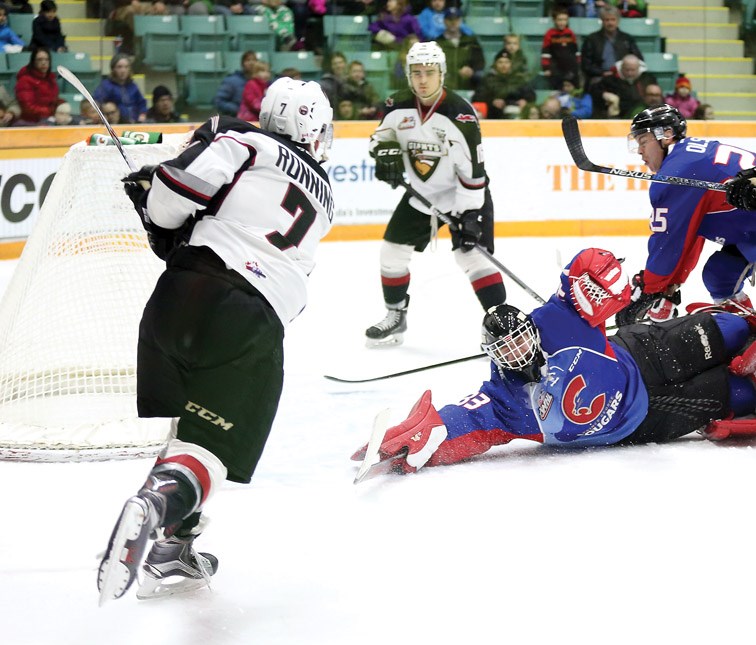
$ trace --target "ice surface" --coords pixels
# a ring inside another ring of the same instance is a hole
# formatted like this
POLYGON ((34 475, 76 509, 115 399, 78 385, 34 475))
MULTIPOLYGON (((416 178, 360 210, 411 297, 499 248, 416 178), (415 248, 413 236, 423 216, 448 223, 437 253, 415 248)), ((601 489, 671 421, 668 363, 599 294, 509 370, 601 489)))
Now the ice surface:
MULTIPOLYGON (((469 462, 403 477, 386 476, 351 485, 357 466, 348 457, 369 438, 374 414, 389 405, 399 421, 426 387, 433 390, 435 403, 453 402, 476 390, 488 371, 486 360, 478 360, 377 383, 346 385, 329 382, 321 375, 370 376, 477 353, 481 309, 442 239, 438 252, 414 256, 408 333, 403 348, 368 350, 363 347, 363 329, 382 317, 377 242, 322 244, 306 310, 287 332, 285 390, 268 446, 250 487, 227 484, 207 506, 212 520, 199 545, 221 558, 213 589, 157 601, 138 601, 133 593, 98 609, 95 566, 124 500, 139 487, 151 465, 148 461, 52 464, 0 463, 0 485, 5 494, 0 542, 0 602, 3 619, 0 641, 5 645, 224 645, 228 644, 291 645, 482 644, 753 643, 756 559, 753 503, 756 457, 753 445, 723 446, 692 437, 670 445, 560 452, 518 441, 469 462)), ((641 267, 646 243, 642 238, 497 239, 497 258, 545 298, 556 288, 559 266, 584 246, 599 245, 626 256, 630 273, 641 267)), ((515 285, 509 285, 510 303, 529 309, 536 304, 515 285)), ((685 302, 703 298, 698 276, 684 290, 685 302)), ((0 262, 0 282, 5 285, 14 263, 0 262)))

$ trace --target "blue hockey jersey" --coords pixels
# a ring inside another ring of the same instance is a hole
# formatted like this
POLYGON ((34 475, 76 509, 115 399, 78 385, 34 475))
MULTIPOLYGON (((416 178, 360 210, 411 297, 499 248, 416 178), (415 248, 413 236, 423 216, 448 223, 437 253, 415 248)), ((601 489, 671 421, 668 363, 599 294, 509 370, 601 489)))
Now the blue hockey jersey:
MULTIPOLYGON (((721 244, 736 244, 750 262, 756 260, 756 213, 735 209, 725 201, 725 193, 662 183, 653 183, 649 190, 652 212, 650 220, 651 235, 648 244, 648 257, 644 274, 646 293, 662 292, 672 284, 683 284, 699 259, 705 238, 721 244)), ((713 140, 690 137, 675 144, 661 165, 659 174, 721 183, 737 174, 741 170, 756 165, 756 156, 751 152, 713 140)))

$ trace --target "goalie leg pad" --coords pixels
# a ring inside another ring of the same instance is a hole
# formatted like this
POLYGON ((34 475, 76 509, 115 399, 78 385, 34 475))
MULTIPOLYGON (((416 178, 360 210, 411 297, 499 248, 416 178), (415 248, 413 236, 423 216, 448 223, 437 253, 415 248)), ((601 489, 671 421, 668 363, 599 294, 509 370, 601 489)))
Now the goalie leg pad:
POLYGON ((721 441, 727 439, 741 439, 745 438, 756 437, 756 419, 724 419, 710 422, 703 431, 704 438, 713 441, 721 441))

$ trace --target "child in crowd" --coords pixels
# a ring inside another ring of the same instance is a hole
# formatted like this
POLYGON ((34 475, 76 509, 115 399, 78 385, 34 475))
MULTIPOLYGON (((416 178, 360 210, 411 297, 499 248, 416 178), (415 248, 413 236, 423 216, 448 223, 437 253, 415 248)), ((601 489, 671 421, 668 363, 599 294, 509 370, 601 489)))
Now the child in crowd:
POLYGON ((692 118, 695 120, 715 120, 715 115, 713 107, 709 104, 705 103, 701 103, 696 110, 692 118))
POLYGON ((360 118, 354 103, 349 99, 341 99, 338 103, 336 112, 334 118, 337 120, 356 120, 360 118))
POLYGON ((549 79, 550 86, 554 89, 561 89, 563 80, 568 77, 577 78, 580 70, 580 53, 575 33, 568 27, 569 17, 566 8, 559 7, 552 12, 553 26, 546 31, 543 40, 541 54, 541 66, 543 74, 549 79))
POLYGON ((357 119, 373 119, 378 118, 378 108, 382 101, 374 87, 365 79, 365 69, 363 64, 359 61, 352 61, 349 66, 348 74, 342 85, 342 96, 352 102, 355 110, 357 119))
POLYGON ((246 121, 253 122, 259 121, 259 117, 262 100, 271 78, 271 72, 268 63, 261 61, 257 61, 253 66, 253 73, 251 79, 247 81, 243 91, 241 103, 237 117, 246 121))
POLYGON ((472 98, 474 102, 482 101, 486 103, 488 108, 487 114, 489 119, 515 118, 519 115, 521 109, 526 103, 535 101, 535 93, 528 83, 525 74, 513 72, 511 59, 508 52, 502 50, 498 55, 493 65, 486 74, 472 98))
POLYGON ((45 120, 45 124, 53 126, 60 126, 77 125, 72 114, 72 109, 70 103, 65 102, 58 105, 55 110, 54 115, 45 120))
POLYGON ((42 0, 40 4, 39 14, 34 19, 32 23, 32 34, 31 47, 44 47, 48 49, 52 52, 66 52, 65 35, 62 33, 60 20, 57 16, 57 6, 53 0, 42 0))
POLYGON ((5 6, 0 3, 0 48, 3 52, 10 53, 17 53, 23 50, 25 43, 8 25, 7 10, 5 6))
POLYGON ((407 0, 387 0, 384 11, 379 15, 378 19, 368 25, 368 30, 374 35, 373 45, 378 49, 390 49, 395 50, 400 48, 403 40, 412 33, 420 39, 422 34, 417 18, 412 14, 407 0))
POLYGON ((700 103, 692 94, 692 88, 690 80, 682 73, 676 80, 674 93, 665 95, 665 102, 679 110, 683 117, 687 119, 693 118, 693 116, 700 103))
MULTIPOLYGON (((521 38, 519 34, 511 33, 504 36, 504 44, 503 51, 508 52, 512 67, 512 72, 516 74, 521 74, 527 77, 531 76, 528 66, 528 61, 521 47, 521 38)), ((498 58, 498 52, 495 58, 498 58)))
POLYGON ((284 4, 282 0, 262 0, 262 4, 256 7, 256 11, 267 19, 270 29, 276 36, 276 49, 280 51, 291 51, 297 43, 295 32, 294 14, 290 8, 284 4))
POLYGON ((582 91, 578 86, 577 81, 575 76, 568 76, 562 81, 562 85, 559 92, 556 96, 559 101, 561 106, 564 111, 578 119, 590 119, 593 113, 593 101, 591 95, 582 91))
MULTIPOLYGON (((447 4, 446 0, 428 0, 428 5, 418 14, 417 19, 421 29, 421 33, 423 40, 429 41, 438 39, 445 31, 444 16, 447 4)), ((473 35, 472 29, 463 22, 460 26, 461 33, 468 36, 473 35)))

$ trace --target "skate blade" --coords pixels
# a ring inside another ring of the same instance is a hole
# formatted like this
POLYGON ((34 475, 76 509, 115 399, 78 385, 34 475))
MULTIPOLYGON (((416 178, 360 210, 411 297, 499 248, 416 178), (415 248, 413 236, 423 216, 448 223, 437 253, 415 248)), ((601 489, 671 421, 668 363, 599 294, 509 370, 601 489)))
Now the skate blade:
POLYGON ((397 346, 403 344, 404 336, 404 332, 399 332, 382 339, 376 339, 366 338, 366 346, 369 348, 380 348, 385 347, 385 348, 397 346))
POLYGON ((168 597, 174 595, 183 594, 205 588, 211 589, 209 581, 203 578, 186 578, 179 576, 174 576, 175 580, 167 579, 158 579, 151 576, 145 576, 136 593, 138 600, 149 600, 168 597))
MULTIPOLYGON (((129 500, 126 504, 118 521, 118 526, 111 547, 107 552, 98 570, 99 606, 110 600, 122 597, 130 587, 136 576, 124 561, 128 562, 131 555, 125 543, 138 539, 147 518, 147 510, 139 503, 129 500)), ((129 562, 135 569, 142 563, 129 562)))
POLYGON ((389 427, 390 409, 387 408, 378 413, 374 420, 373 429, 368 443, 366 448, 365 455, 356 475, 353 483, 357 484, 365 479, 381 462, 379 451, 385 435, 386 431, 389 427))

